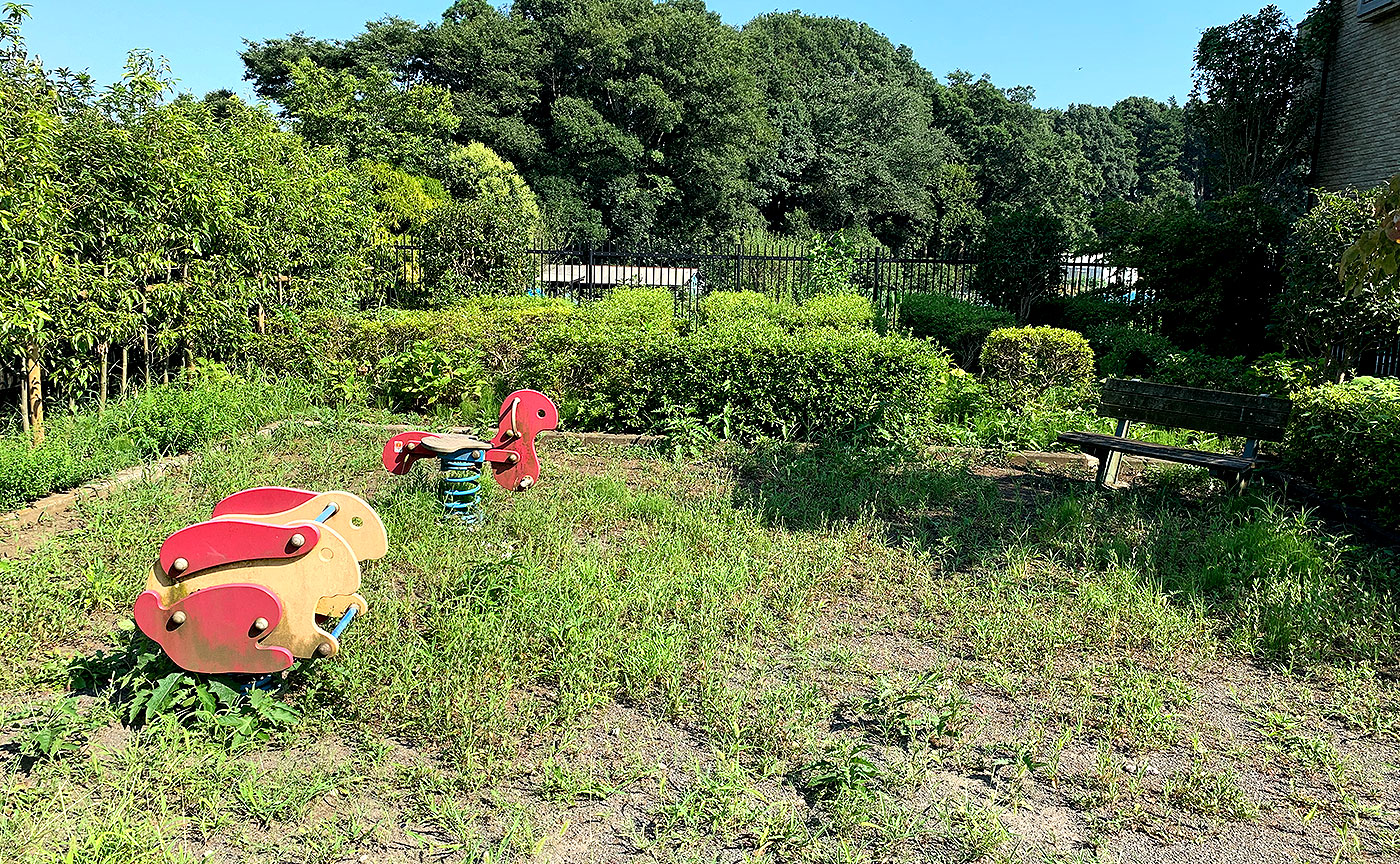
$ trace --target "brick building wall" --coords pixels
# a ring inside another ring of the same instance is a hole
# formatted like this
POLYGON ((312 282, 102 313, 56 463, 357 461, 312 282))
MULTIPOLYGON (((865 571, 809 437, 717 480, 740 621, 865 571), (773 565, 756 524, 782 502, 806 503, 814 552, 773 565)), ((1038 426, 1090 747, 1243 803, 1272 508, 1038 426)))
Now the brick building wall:
POLYGON ((1343 0, 1342 20, 1327 76, 1320 126, 1314 183, 1329 190, 1375 187, 1400 171, 1400 13, 1367 22, 1357 18, 1357 0, 1343 0))

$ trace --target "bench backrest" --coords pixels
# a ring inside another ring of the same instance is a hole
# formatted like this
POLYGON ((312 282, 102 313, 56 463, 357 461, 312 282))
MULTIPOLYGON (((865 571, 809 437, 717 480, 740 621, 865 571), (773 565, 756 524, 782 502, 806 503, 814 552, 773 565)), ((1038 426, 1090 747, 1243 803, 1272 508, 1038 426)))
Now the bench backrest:
POLYGON ((1104 386, 1098 413, 1102 416, 1259 440, 1280 441, 1291 412, 1291 403, 1288 399, 1120 379, 1109 379, 1104 386))

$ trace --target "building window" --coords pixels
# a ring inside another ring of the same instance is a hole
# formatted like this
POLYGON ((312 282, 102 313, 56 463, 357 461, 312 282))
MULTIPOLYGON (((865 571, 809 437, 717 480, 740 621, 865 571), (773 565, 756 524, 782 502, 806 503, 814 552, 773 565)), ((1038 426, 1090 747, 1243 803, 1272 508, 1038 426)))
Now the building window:
POLYGON ((1400 10, 1400 0, 1358 0, 1357 11, 1358 17, 1366 21, 1376 20, 1400 10))

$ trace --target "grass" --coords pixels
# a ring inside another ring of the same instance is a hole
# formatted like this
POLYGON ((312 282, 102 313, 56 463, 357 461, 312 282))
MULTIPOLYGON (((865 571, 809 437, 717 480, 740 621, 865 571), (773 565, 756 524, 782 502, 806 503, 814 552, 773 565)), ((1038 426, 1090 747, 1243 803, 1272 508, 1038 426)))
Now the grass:
POLYGON ((52 534, 23 558, 0 563, 0 646, 9 662, 0 667, 0 861, 339 860, 696 860, 883 861, 1064 860, 1133 854, 1172 859, 1174 838, 1266 855, 1272 843, 1300 858, 1379 855, 1394 849, 1400 700, 1384 671, 1397 665, 1394 562, 1264 498, 1233 499, 1194 475, 1168 473, 1123 494, 1097 494, 1079 482, 875 448, 771 446, 687 462, 644 451, 545 445, 545 481, 525 495, 488 489, 488 522, 474 532, 441 523, 430 469, 394 479, 377 468, 380 434, 335 422, 316 430, 288 425, 268 439, 234 440, 166 476, 82 505, 80 528, 52 534), (368 495, 390 530, 391 555, 363 567, 370 615, 353 623, 342 654, 291 677, 286 690, 259 702, 172 670, 125 621, 159 541, 232 491, 260 484, 349 489, 368 495))

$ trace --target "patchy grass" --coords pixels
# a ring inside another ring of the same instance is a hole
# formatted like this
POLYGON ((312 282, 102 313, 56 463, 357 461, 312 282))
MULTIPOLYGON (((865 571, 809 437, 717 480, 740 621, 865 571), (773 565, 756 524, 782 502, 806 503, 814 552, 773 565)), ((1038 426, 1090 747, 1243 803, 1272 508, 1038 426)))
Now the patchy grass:
POLYGON ((1097 494, 1081 481, 872 449, 771 447, 685 463, 643 451, 544 446, 545 481, 525 495, 488 490, 488 522, 473 532, 440 522, 431 469, 394 479, 377 467, 381 434, 334 425, 226 444, 165 477, 83 505, 75 525, 0 567, 0 645, 9 661, 0 668, 0 861, 482 860, 841 861, 1374 859, 1397 852, 1397 655, 1394 562, 1263 498, 1233 499, 1191 474, 1162 474, 1124 494, 1097 494), (264 484, 347 489, 368 495, 390 529, 391 555, 363 567, 370 615, 353 623, 340 656, 293 675, 284 690, 264 700, 171 669, 125 617, 160 541, 234 490, 264 484))

